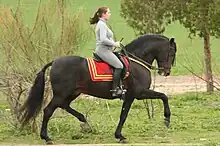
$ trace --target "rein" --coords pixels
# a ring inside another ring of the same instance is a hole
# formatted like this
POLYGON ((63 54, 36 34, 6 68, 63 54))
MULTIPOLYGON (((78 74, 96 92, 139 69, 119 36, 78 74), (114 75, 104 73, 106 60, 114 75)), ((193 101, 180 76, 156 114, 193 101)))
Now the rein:
POLYGON ((142 62, 130 57, 127 58, 132 61, 137 63, 137 64, 141 65, 148 70, 151 71, 151 70, 148 66, 143 63, 142 62))
POLYGON ((124 49, 125 47, 122 43, 121 45, 121 50, 124 54, 124 55, 128 57, 130 63, 130 59, 131 60, 135 62, 137 62, 138 60, 139 64, 143 64, 141 65, 143 66, 149 70, 152 69, 150 70, 159 70, 161 69, 154 66, 140 58, 129 52, 128 52, 124 49), (135 59, 136 59, 136 61, 132 60, 133 59, 129 57, 129 55, 135 59), (150 66, 150 68, 150 69, 149 68, 148 66, 147 68, 146 65, 150 66))
POLYGON ((161 69, 154 66, 140 58, 136 56, 131 53, 127 52, 127 54, 128 54, 135 59, 136 59, 140 61, 149 66, 150 66, 150 69, 153 70, 157 70, 161 69))

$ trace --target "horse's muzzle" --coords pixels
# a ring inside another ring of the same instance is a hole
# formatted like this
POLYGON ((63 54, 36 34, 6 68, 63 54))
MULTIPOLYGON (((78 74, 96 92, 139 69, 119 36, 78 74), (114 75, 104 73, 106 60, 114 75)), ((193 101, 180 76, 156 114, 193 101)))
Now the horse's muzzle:
POLYGON ((169 76, 170 74, 170 69, 159 69, 158 74, 160 75, 169 76))

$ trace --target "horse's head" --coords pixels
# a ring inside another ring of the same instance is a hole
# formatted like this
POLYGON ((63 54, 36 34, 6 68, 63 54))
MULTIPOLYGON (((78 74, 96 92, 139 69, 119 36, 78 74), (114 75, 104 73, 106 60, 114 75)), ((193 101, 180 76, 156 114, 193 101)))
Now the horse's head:
POLYGON ((171 71, 171 67, 174 65, 176 53, 177 48, 176 47, 175 39, 173 38, 170 39, 170 40, 166 37, 162 35, 143 35, 134 40, 126 46, 126 51, 133 54, 146 62, 150 64, 152 64, 154 60, 156 60, 158 65, 159 69, 158 73, 161 75, 163 74, 165 76, 169 76, 171 71))
POLYGON ((161 47, 157 48, 158 51, 156 51, 155 58, 157 61, 157 62, 159 69, 158 73, 161 75, 163 74, 165 76, 169 76, 171 71, 171 67, 174 65, 176 54, 177 49, 176 48, 176 44, 174 38, 172 38, 166 43, 165 44, 161 43, 161 47))

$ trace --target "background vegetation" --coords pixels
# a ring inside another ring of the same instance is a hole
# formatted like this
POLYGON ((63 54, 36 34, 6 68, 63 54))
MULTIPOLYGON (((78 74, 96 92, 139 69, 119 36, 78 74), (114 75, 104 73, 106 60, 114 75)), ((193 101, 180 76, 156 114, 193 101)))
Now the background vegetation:
MULTIPOLYGON (((76 54, 81 56, 90 57, 95 46, 94 26, 88 25, 88 19, 96 11, 97 7, 104 5, 109 6, 112 12, 112 16, 109 22, 118 40, 124 37, 124 44, 128 43, 137 37, 133 29, 127 25, 125 21, 120 15, 120 0, 95 0, 91 1, 69 0, 38 0, 0 0, 1 7, 0 12, 0 81, 0 143, 44 143, 39 138, 39 125, 41 122, 41 116, 35 121, 37 126, 33 128, 37 134, 33 134, 30 129, 20 131, 16 116, 17 110, 26 97, 29 88, 36 74, 45 63, 55 58, 65 55, 71 55, 76 54)), ((150 120, 147 117, 147 110, 142 101, 135 101, 123 130, 131 143, 191 143, 200 143, 210 145, 217 145, 219 137, 220 125, 219 116, 219 93, 216 92, 211 95, 202 93, 200 94, 194 93, 170 96, 170 103, 172 114, 171 128, 167 130, 163 124, 162 102, 155 100, 155 118, 150 120)), ((115 143, 114 132, 118 121, 122 103, 118 100, 112 101, 108 101, 96 99, 79 99, 71 105, 86 115, 92 127, 92 131, 86 132, 80 131, 79 122, 73 117, 69 115, 64 111, 58 110, 49 124, 49 134, 55 139, 57 143, 115 143)), ((176 67, 172 70, 172 75, 187 75, 191 74, 180 64, 188 65, 195 73, 202 74, 203 70, 203 40, 196 38, 191 41, 188 37, 188 32, 177 22, 168 26, 164 34, 169 37, 175 37, 178 46, 177 61, 176 67)), ((214 74, 218 74, 220 69, 218 62, 220 61, 218 45, 218 40, 212 38, 213 70, 214 74)), ((45 96, 45 105, 50 97, 49 83, 47 84, 45 96)))
MULTIPOLYGON (((110 0, 112 1, 104 0, 83 1, 77 0, 72 1, 70 0, 65 0, 65 7, 70 11, 74 12, 81 11, 83 15, 81 18, 82 20, 80 23, 85 27, 81 30, 84 32, 90 32, 89 39, 83 47, 80 47, 79 55, 84 56, 91 56, 95 46, 95 36, 93 32, 94 27, 89 25, 88 18, 91 17, 99 6, 106 5, 110 7, 112 14, 111 18, 109 22, 113 29, 117 39, 120 40, 123 36, 124 40, 123 43, 125 44, 131 41, 136 38, 134 30, 126 24, 125 20, 120 16, 120 0, 110 0)), ((188 38, 189 31, 177 22, 169 25, 163 35, 170 37, 175 37, 178 46, 177 61, 177 65, 173 70, 172 75, 181 75, 190 74, 181 64, 181 63, 186 65, 190 67, 197 73, 202 74, 204 69, 203 56, 203 40, 197 37, 192 40, 188 38)), ((35 21, 35 18, 37 14, 37 9, 40 1, 32 0, 22 0, 22 7, 24 11, 24 23, 29 26, 33 25, 35 21)), ((213 73, 218 75, 220 71, 218 62, 220 61, 219 53, 218 44, 219 39, 211 38, 212 57, 213 67, 213 73)), ((6 3, 10 8, 15 9, 16 5, 19 0, 0 0, 0 3, 6 3)), ((40 0, 44 3, 48 2, 48 0, 40 0)))

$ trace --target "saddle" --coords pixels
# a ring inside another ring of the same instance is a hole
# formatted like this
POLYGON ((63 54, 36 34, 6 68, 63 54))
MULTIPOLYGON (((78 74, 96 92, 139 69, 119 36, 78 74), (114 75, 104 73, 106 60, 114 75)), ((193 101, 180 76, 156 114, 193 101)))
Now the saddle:
MULTIPOLYGON (((103 61, 97 54, 93 53, 93 58, 87 58, 87 62, 89 71, 92 81, 96 82, 99 81, 112 81, 113 77, 113 75, 114 67, 103 61)), ((119 54, 117 53, 115 53, 118 58, 119 58, 122 63, 124 67, 122 71, 122 74, 121 79, 124 79, 128 77, 129 75, 130 68, 129 67, 129 62, 127 57, 119 54)))
MULTIPOLYGON (((113 52, 118 58, 122 63, 123 65, 122 76, 121 77, 122 79, 126 77, 126 74, 130 73, 129 72, 129 65, 128 58, 126 56, 122 55, 117 52, 113 52)), ((93 52, 93 59, 98 62, 103 62, 107 64, 111 67, 112 71, 114 71, 114 67, 109 64, 101 59, 97 54, 93 52)))

